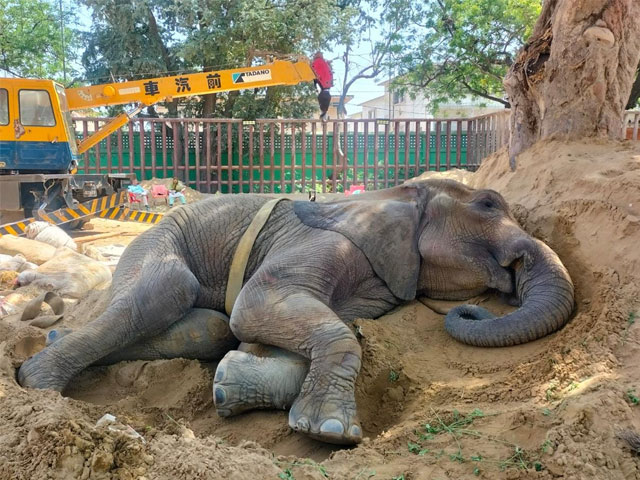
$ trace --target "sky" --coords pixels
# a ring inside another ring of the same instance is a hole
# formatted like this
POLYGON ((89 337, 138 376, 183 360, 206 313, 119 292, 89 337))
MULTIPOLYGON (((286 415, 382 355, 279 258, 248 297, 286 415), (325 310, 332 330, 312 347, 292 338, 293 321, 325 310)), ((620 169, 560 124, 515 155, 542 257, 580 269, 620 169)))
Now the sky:
MULTIPOLYGON (((379 79, 359 79, 349 88, 348 95, 353 95, 354 97, 346 106, 348 115, 361 111, 361 107, 357 105, 368 100, 381 96, 384 91, 384 87, 377 84, 387 79, 387 75, 382 74, 379 79)), ((332 63, 332 68, 334 75, 334 87, 332 90, 333 95, 340 95, 344 77, 344 63, 340 58, 343 52, 337 48, 332 52, 326 52, 323 56, 327 59, 335 59, 332 63)), ((368 45, 364 44, 354 52, 355 60, 365 62, 368 56, 369 50, 368 45)))
MULTIPOLYGON (((349 88, 348 95, 354 97, 346 106, 348 116, 362 110, 358 105, 368 100, 381 96, 384 91, 384 87, 377 84, 389 77, 383 74, 378 79, 361 79, 357 81, 349 88)), ((337 46, 331 51, 323 52, 325 59, 331 60, 332 68, 334 75, 334 86, 331 91, 333 95, 340 95, 344 77, 344 63, 341 59, 343 52, 342 46, 337 46)), ((91 24, 91 14, 89 9, 83 5, 67 0, 63 0, 63 4, 75 3, 75 7, 81 29, 85 31, 89 31, 91 24)), ((365 65, 371 49, 371 44, 367 42, 363 42, 352 52, 351 57, 355 63, 361 63, 365 65)), ((56 5, 58 5, 59 0, 50 0, 56 5)), ((78 69, 82 69, 81 65, 77 65, 78 69)))

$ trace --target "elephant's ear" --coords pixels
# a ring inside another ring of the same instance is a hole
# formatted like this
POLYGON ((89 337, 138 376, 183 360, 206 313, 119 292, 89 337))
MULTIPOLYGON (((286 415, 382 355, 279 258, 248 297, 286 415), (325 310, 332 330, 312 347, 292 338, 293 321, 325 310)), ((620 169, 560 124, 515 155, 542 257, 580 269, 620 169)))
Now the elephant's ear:
POLYGON ((400 299, 407 300, 415 298, 420 264, 420 258, 417 246, 418 211, 414 203, 389 200, 379 201, 352 200, 330 203, 304 202, 294 202, 294 211, 303 223, 311 227, 338 232, 348 238, 364 253, 378 276, 383 279, 393 294, 400 299))

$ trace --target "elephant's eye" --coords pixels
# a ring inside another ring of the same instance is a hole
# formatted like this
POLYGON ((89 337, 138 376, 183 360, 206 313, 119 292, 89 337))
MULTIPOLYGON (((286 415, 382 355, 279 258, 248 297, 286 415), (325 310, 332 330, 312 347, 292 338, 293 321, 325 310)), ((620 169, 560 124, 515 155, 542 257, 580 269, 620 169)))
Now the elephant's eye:
POLYGON ((493 201, 489 199, 486 199, 482 201, 482 205, 487 208, 492 209, 496 207, 496 206, 493 201))

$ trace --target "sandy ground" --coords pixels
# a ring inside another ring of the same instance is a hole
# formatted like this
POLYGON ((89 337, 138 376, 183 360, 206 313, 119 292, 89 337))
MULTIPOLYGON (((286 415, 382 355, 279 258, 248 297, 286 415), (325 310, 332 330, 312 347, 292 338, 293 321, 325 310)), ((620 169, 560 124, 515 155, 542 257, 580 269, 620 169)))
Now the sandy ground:
MULTIPOLYGON (((119 479, 398 479, 633 479, 640 478, 640 462, 617 434, 628 429, 640 430, 640 321, 640 143, 572 142, 555 141, 538 145, 519 158, 517 172, 510 171, 505 151, 492 156, 475 174, 455 173, 455 178, 476 187, 492 188, 504 194, 524 228, 556 249, 576 284, 577 306, 571 322, 558 333, 529 344, 501 349, 484 349, 462 345, 445 334, 442 316, 416 300, 377 320, 359 319, 364 355, 363 369, 357 384, 357 402, 367 439, 358 448, 346 449, 323 445, 289 431, 285 412, 254 412, 227 420, 216 417, 211 398, 212 375, 216 365, 181 359, 151 362, 132 362, 88 369, 76 378, 63 396, 53 392, 20 389, 15 380, 15 367, 44 344, 44 331, 0 319, 0 479, 74 478, 119 479), (143 435, 145 442, 95 424, 107 412, 143 435)), ((94 220, 95 229, 81 235, 118 232, 120 236, 101 239, 96 245, 127 244, 146 226, 94 220)), ((89 320, 105 304, 100 290, 83 299, 63 321, 74 328, 89 320)), ((499 313, 508 310, 490 295, 478 300, 499 313)))

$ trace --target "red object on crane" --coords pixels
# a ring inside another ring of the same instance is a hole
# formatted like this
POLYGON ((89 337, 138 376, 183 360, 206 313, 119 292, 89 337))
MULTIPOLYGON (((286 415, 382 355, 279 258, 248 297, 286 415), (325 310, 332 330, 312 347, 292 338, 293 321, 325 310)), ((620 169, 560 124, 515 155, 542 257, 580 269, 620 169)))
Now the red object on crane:
POLYGON ((316 81, 320 85, 321 89, 326 90, 330 89, 333 85, 333 75, 331 67, 329 63, 323 58, 322 54, 318 52, 314 56, 311 67, 317 78, 316 81))
POLYGON ((318 95, 318 100, 321 113, 321 119, 325 121, 327 119, 326 115, 331 103, 331 95, 329 90, 333 85, 333 74, 330 64, 323 58, 322 54, 318 52, 314 56, 311 67, 316 77, 315 83, 320 87, 320 91, 318 95))

